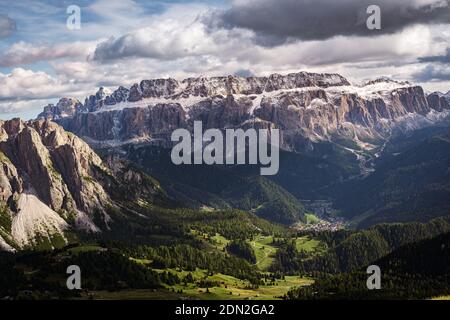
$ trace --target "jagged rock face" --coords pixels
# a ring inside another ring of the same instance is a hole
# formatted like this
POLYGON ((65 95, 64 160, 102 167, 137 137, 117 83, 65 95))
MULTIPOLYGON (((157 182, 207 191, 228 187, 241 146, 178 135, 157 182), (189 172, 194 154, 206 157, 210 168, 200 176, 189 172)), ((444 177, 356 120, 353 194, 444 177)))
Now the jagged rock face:
POLYGON ((34 122, 33 126, 40 135, 45 146, 50 150, 56 169, 60 172, 76 203, 78 209, 91 213, 93 209, 98 208, 107 203, 107 197, 101 186, 96 182, 91 179, 93 167, 104 168, 102 161, 92 149, 84 142, 76 136, 65 131, 55 123, 49 121, 45 122, 34 122))
POLYGON ((186 127, 186 113, 180 104, 159 104, 151 107, 139 108, 129 108, 109 112, 87 113, 78 113, 72 118, 68 118, 57 121, 66 129, 90 140, 99 141, 124 141, 139 137, 152 137, 156 138, 160 136, 165 140, 170 139, 170 135, 173 130, 182 127, 186 127))
POLYGON ((105 99, 105 104, 108 105, 114 105, 121 102, 125 102, 128 101, 130 90, 122 86, 121 86, 109 96, 108 95, 105 99))
POLYGON ((422 88, 405 82, 397 82, 386 79, 378 79, 357 87, 353 86, 342 76, 335 74, 317 74, 301 72, 287 75, 273 75, 266 77, 235 77, 191 78, 181 81, 170 79, 143 80, 140 84, 135 84, 128 90, 121 87, 108 96, 102 91, 89 98, 84 106, 85 111, 79 111, 74 116, 56 120, 64 127, 94 144, 119 144, 142 139, 164 145, 170 145, 170 133, 177 128, 192 128, 194 121, 202 120, 204 128, 218 128, 258 126, 282 128, 282 147, 291 150, 315 141, 327 140, 335 134, 362 140, 382 139, 387 136, 394 125, 410 114, 415 114, 425 117, 433 110, 440 112, 450 109, 444 98, 432 95, 426 96, 422 88))
POLYGON ((253 94, 260 94, 265 91, 269 92, 277 90, 317 86, 322 87, 349 85, 348 81, 339 75, 333 74, 315 74, 302 72, 288 75, 272 75, 268 77, 250 77, 246 78, 229 76, 230 77, 196 78, 189 78, 179 82, 173 78, 166 79, 144 80, 139 84, 134 84, 130 89, 129 102, 135 102, 147 98, 172 97, 176 98, 199 97, 212 97, 217 95, 228 96, 226 95, 242 94, 246 95, 253 94))
POLYGON ((69 98, 63 98, 59 100, 56 106, 52 104, 47 105, 49 106, 44 107, 44 111, 38 115, 38 118, 49 119, 57 119, 67 117, 71 117, 77 113, 77 112, 83 108, 83 105, 77 99, 69 98))
POLYGON ((123 102, 136 102, 146 98, 187 98, 192 96, 197 97, 211 97, 217 95, 221 95, 225 96, 233 94, 260 94, 263 92, 269 92, 277 90, 299 88, 315 86, 324 87, 349 85, 349 82, 341 76, 336 74, 316 74, 303 72, 287 75, 272 75, 268 77, 251 77, 247 78, 239 77, 188 78, 180 82, 174 79, 162 79, 144 80, 139 84, 135 84, 129 89, 121 86, 109 96, 106 91, 102 86, 95 94, 86 98, 83 105, 77 99, 62 98, 56 106, 49 104, 37 118, 56 119, 73 116, 76 112, 94 112, 101 109, 105 106, 114 105, 123 102))
MULTIPOLYGON (((441 96, 436 93, 433 93, 427 96, 428 105, 429 103, 430 107, 437 111, 441 112, 445 110, 449 110, 450 109, 450 105, 445 96, 441 96)), ((450 99, 450 94, 449 97, 450 99)))
MULTIPOLYGON (((90 148, 88 144, 73 134, 64 130, 60 125, 48 120, 40 120, 24 122, 19 119, 0 121, 0 250, 23 249, 40 245, 42 239, 46 244, 67 243, 66 231, 72 229, 94 232, 108 231, 115 218, 109 215, 128 201, 136 204, 140 201, 150 204, 155 198, 159 201, 166 201, 158 182, 136 169, 125 161, 120 159, 113 159, 105 162, 90 148)), ((141 134, 130 127, 130 135, 141 134)), ((158 117, 158 108, 153 108, 154 117, 158 117)), ((170 114, 167 119, 171 122, 174 117, 170 114)), ((174 105, 174 112, 182 107, 174 105)), ((141 109, 130 109, 129 112, 135 112, 141 109)), ((163 127, 170 127, 170 122, 163 127)), ((117 111, 118 116, 124 112, 117 111)))
POLYGON ((115 125, 115 120, 119 111, 113 111, 106 113, 78 113, 72 118, 66 118, 58 120, 54 120, 60 124, 67 130, 71 132, 75 133, 79 136, 84 137, 88 137, 92 139, 101 141, 110 140, 114 139, 114 133, 113 129, 115 125))
POLYGON ((96 93, 95 95, 92 95, 85 99, 85 102, 83 106, 81 111, 86 112, 94 112, 98 110, 104 106, 105 104, 105 100, 107 95, 103 87, 101 87, 96 93))
POLYGON ((179 87, 178 82, 174 79, 158 79, 154 80, 143 80, 140 84, 141 94, 142 92, 142 98, 161 97, 165 97, 173 95, 179 87))
POLYGON ((54 233, 61 232, 69 227, 65 220, 71 217, 77 219, 79 213, 86 213, 91 214, 96 210, 102 211, 104 206, 109 203, 109 198, 100 183, 96 181, 93 177, 95 167, 104 168, 102 161, 85 142, 55 123, 47 120, 24 122, 18 119, 14 119, 6 122, 0 122, 0 204, 5 212, 11 212, 12 217, 11 236, 16 242, 19 247, 33 244, 33 239, 37 234, 52 237, 54 233))
POLYGON ((0 147, 3 157, 2 165, 4 169, 0 174, 4 181, 8 180, 10 185, 3 189, 4 197, 0 200, 7 201, 6 196, 26 190, 34 190, 43 202, 56 211, 70 211, 80 210, 89 212, 107 202, 107 197, 101 186, 91 179, 93 166, 102 167, 102 161, 90 148, 87 144, 55 123, 48 121, 23 122, 17 119, 1 123, 3 132, 0 147))
POLYGON ((189 112, 188 127, 192 128, 194 121, 202 121, 204 128, 216 128, 237 127, 250 118, 249 111, 252 106, 252 100, 247 97, 240 98, 236 98, 232 95, 227 96, 218 96, 204 100, 193 106, 189 112))
POLYGON ((142 99, 142 92, 140 87, 138 84, 134 84, 130 89, 128 100, 130 102, 134 102, 138 101, 142 99))
POLYGON ((437 91, 432 93, 429 95, 436 96, 437 96, 441 98, 444 98, 449 105, 450 103, 450 91, 446 92, 448 93, 444 93, 437 91))

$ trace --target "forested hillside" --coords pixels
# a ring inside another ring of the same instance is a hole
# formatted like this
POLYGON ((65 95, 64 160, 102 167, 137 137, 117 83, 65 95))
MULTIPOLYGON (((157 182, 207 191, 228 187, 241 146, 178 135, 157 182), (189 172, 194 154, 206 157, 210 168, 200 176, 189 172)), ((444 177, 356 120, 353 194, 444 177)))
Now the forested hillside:
POLYGON ((347 217, 355 220, 355 224, 360 228, 383 222, 426 221, 435 217, 446 215, 450 213, 450 143, 450 135, 449 130, 440 128, 442 132, 436 134, 437 129, 417 132, 408 139, 398 139, 387 145, 386 156, 379 160, 374 173, 362 180, 350 181, 341 186, 336 187, 333 191, 337 195, 335 205, 347 217))
POLYGON ((317 238, 322 238, 326 242, 333 244, 327 252, 321 255, 310 257, 292 247, 288 244, 280 248, 276 256, 276 261, 272 268, 275 270, 289 273, 302 272, 310 274, 347 272, 356 270, 377 260, 403 245, 434 237, 440 234, 450 231, 450 216, 438 218, 426 223, 384 224, 378 225, 363 231, 351 232, 344 231, 340 232, 341 236, 335 234, 331 236, 327 233, 319 234, 317 238))
POLYGON ((367 290, 366 283, 368 276, 364 268, 348 273, 320 278, 311 286, 292 290, 286 295, 286 299, 420 299, 436 297, 450 294, 450 232, 433 238, 402 246, 386 256, 372 263, 381 268, 381 290, 367 290))

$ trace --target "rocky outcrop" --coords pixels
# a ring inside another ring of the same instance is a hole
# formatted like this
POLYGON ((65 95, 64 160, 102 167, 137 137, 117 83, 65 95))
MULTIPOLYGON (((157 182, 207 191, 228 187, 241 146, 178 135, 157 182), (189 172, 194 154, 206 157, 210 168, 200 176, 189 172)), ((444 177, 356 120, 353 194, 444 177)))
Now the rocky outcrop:
MULTIPOLYGON (((55 123, 47 120, 25 122, 18 119, 0 122, 0 205, 4 209, 1 214, 10 214, 12 222, 9 231, 19 247, 31 244, 33 237, 38 235, 51 238, 55 234, 68 228, 67 221, 76 219, 80 213, 92 215, 94 211, 102 212, 104 208, 110 201, 101 184, 93 178, 96 168, 107 170, 102 161, 85 142, 55 123)), ((64 234, 58 234, 59 237, 64 238, 64 234)))
MULTIPOLYGON (((102 166, 102 161, 90 148, 87 144, 55 123, 48 121, 23 122, 17 119, 2 123, 2 127, 5 133, 0 144, 0 149, 5 158, 3 176, 14 183, 8 188, 4 188, 3 193, 8 194, 20 193, 24 190, 34 190, 43 202, 56 211, 64 211, 68 213, 80 210, 89 212, 107 202, 107 197, 98 183, 89 179, 93 166, 102 166)), ((2 201, 9 201, 4 197, 2 201)))
MULTIPOLYGON (((67 242, 66 231, 77 231, 100 232, 109 230, 121 207, 130 203, 151 203, 156 199, 161 203, 166 203, 166 198, 157 181, 141 172, 121 159, 103 161, 85 142, 56 123, 48 120, 40 120, 24 122, 20 118, 7 121, 0 121, 0 250, 14 250, 51 244, 60 245, 67 242)), ((141 133, 133 131, 135 127, 128 127, 130 136, 141 133)), ((87 116, 93 113, 79 113, 87 116)), ((157 117, 157 107, 153 111, 157 117)), ((171 114, 168 120, 175 118, 171 114)), ((164 127, 171 127, 168 122, 164 127)), ((138 109, 130 109, 131 113, 138 109)))
POLYGON ((62 98, 56 105, 50 104, 45 107, 42 113, 38 115, 38 118, 47 119, 58 119, 66 117, 72 117, 78 112, 83 109, 83 105, 77 99, 71 98, 62 98))
POLYGON ((110 111, 112 112, 90 113, 86 112, 82 113, 77 113, 74 117, 55 120, 67 130, 76 134, 81 137, 88 137, 92 139, 102 141, 114 139, 115 135, 116 122, 118 118, 119 112, 117 111, 110 111))
POLYGON ((149 137, 156 139, 162 138, 165 141, 170 140, 170 135, 172 131, 178 128, 187 126, 186 117, 186 113, 180 104, 172 103, 174 104, 158 104, 150 107, 138 108, 128 108, 108 112, 88 113, 78 113, 74 117, 63 119, 59 122, 65 129, 85 138, 89 141, 100 141, 112 143, 115 141, 125 141, 136 138, 149 137))
POLYGON ((143 80, 140 84, 140 89, 142 94, 141 97, 143 98, 162 97, 166 97, 174 95, 178 89, 179 89, 180 85, 177 80, 169 78, 170 79, 143 80))
POLYGON ((431 95, 435 96, 437 95, 439 97, 444 98, 447 102, 448 103, 450 104, 450 91, 446 92, 448 93, 444 93, 437 91, 430 94, 431 95))
POLYGON ((105 101, 107 96, 107 94, 104 88, 100 87, 98 91, 97 91, 95 95, 92 95, 85 99, 85 102, 81 111, 84 112, 94 112, 100 109, 105 105, 105 101))
POLYGON ((437 93, 433 93, 427 96, 427 101, 430 107, 431 108, 439 112, 441 112, 445 110, 450 110, 450 105, 445 96, 444 95, 440 95, 437 93))
POLYGON ((245 127, 264 124, 282 129, 282 147, 290 150, 315 141, 329 140, 334 135, 341 135, 348 138, 366 141, 382 140, 389 135, 393 126, 406 117, 413 114, 426 118, 432 109, 442 113, 450 108, 443 97, 432 94, 427 96, 421 87, 405 82, 399 82, 384 78, 377 79, 360 86, 353 86, 342 76, 335 74, 319 74, 301 72, 285 75, 274 74, 267 77, 233 77, 191 78, 180 81, 169 79, 144 80, 128 89, 121 87, 107 97, 103 90, 87 100, 84 106, 85 112, 80 111, 70 117, 55 119, 65 128, 92 143, 115 145, 143 140, 164 145, 170 145, 170 133, 177 128, 193 128, 193 121, 202 121, 204 128, 214 128, 245 127))
POLYGON ((250 118, 250 111, 252 107, 252 101, 250 98, 246 97, 239 98, 233 95, 226 96, 217 96, 203 100, 200 102, 192 106, 188 113, 187 123, 190 125, 188 127, 192 128, 194 121, 202 121, 204 128, 218 128, 237 127, 250 118))
POLYGON ((105 98, 105 104, 108 105, 114 105, 121 102, 125 102, 128 101, 130 90, 122 86, 121 86, 110 95, 105 98))

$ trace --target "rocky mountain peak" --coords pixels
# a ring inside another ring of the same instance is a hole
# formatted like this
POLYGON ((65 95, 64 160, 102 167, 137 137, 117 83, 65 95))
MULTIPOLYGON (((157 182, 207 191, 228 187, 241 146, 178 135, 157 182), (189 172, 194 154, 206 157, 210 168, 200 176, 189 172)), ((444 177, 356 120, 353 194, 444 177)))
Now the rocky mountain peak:
POLYGON ((105 87, 100 87, 96 93, 95 96, 98 100, 101 100, 105 98, 109 92, 110 91, 104 88, 105 87))
MULTIPOLYGON (((0 145, 0 204, 7 204, 6 210, 11 212, 12 226, 11 236, 19 246, 27 246, 32 240, 38 231, 42 234, 42 228, 33 230, 33 226, 39 226, 44 218, 50 221, 48 232, 57 232, 67 227, 66 219, 74 219, 77 225, 86 225, 86 220, 91 220, 85 213, 91 213, 97 210, 102 211, 104 206, 108 204, 110 200, 100 183, 93 179, 95 168, 106 170, 101 160, 86 143, 74 135, 65 131, 62 127, 55 123, 47 120, 30 121, 26 122, 16 119, 0 123, 1 140, 0 145)), ((50 233, 44 232, 43 236, 51 237, 50 233)))
POLYGON ((445 110, 449 110, 450 108, 450 99, 447 99, 446 96, 441 93, 435 92, 433 93, 432 93, 427 96, 427 100, 430 106, 434 106, 432 107, 437 111, 441 112, 445 110))
POLYGON ((170 146, 170 134, 176 128, 192 129, 194 121, 202 121, 205 128, 246 127, 250 124, 261 126, 277 127, 284 130, 282 146, 289 150, 296 150, 307 142, 330 140, 334 134, 349 136, 360 141, 382 140, 389 135, 392 128, 405 119, 422 123, 431 123, 445 117, 450 107, 445 98, 433 95, 426 95, 420 86, 387 78, 379 78, 358 86, 351 85, 349 81, 338 74, 298 72, 284 75, 277 74, 261 77, 242 77, 236 76, 188 78, 181 81, 172 78, 145 80, 135 84, 129 89, 120 87, 108 96, 104 90, 87 99, 83 109, 71 117, 56 119, 64 128, 77 134, 93 145, 114 145, 144 141, 166 146, 170 146), (442 114, 428 121, 428 114, 433 110, 442 114))
POLYGON ((128 89, 122 86, 112 92, 102 87, 93 95, 86 98, 84 104, 73 98, 63 98, 55 105, 49 104, 38 117, 45 119, 59 119, 73 116, 77 113, 94 112, 103 110, 105 106, 113 106, 117 104, 129 102, 137 102, 148 99, 186 99, 205 98, 220 95, 224 96, 238 94, 247 95, 280 90, 296 89, 307 87, 317 87, 346 86, 351 84, 345 78, 337 74, 322 74, 302 72, 285 75, 273 74, 267 77, 236 77, 238 76, 188 78, 181 81, 172 78, 143 80, 139 83, 134 84, 128 89))
POLYGON ((122 102, 136 102, 150 98, 177 99, 182 98, 186 99, 194 97, 200 97, 204 98, 219 95, 242 94, 246 95, 253 94, 260 94, 264 92, 269 92, 286 89, 291 89, 315 86, 319 87, 342 86, 350 84, 345 78, 337 74, 321 74, 302 72, 285 75, 273 74, 267 77, 238 77, 234 76, 189 78, 181 81, 172 78, 144 80, 133 85, 128 89, 121 86, 111 94, 105 97, 105 90, 100 91, 94 96, 88 97, 83 108, 88 111, 100 111, 105 104, 110 106, 122 102))
POLYGON ((108 96, 109 92, 110 91, 104 88, 105 87, 100 87, 98 91, 93 95, 91 95, 85 99, 84 105, 80 108, 79 112, 94 112, 102 108, 105 104, 106 97, 108 96))
POLYGON ((0 121, 0 127, 1 137, 0 141, 4 141, 8 139, 8 136, 12 135, 16 135, 22 131, 25 127, 25 123, 19 118, 15 118, 8 121, 0 121))
POLYGON ((114 105, 121 102, 125 102, 128 101, 130 90, 122 86, 121 86, 110 95, 105 98, 105 104, 108 105, 114 105))
POLYGON ((60 99, 56 105, 50 104, 45 107, 42 113, 38 115, 38 118, 47 119, 58 119, 66 117, 71 117, 84 108, 81 103, 78 99, 65 97, 60 99))
POLYGON ((379 83, 393 83, 401 85, 407 85, 405 86, 411 85, 411 83, 407 81, 401 81, 395 80, 389 77, 379 77, 379 78, 372 80, 370 80, 364 83, 365 86, 372 85, 379 83))
POLYGON ((60 246, 68 242, 67 232, 71 230, 71 237, 80 232, 109 232, 113 226, 117 228, 116 218, 120 215, 123 220, 123 213, 120 208, 132 203, 151 203, 155 200, 165 204, 166 198, 157 181, 140 171, 123 159, 117 158, 108 158, 104 161, 92 150, 88 144, 53 121, 47 120, 23 121, 19 119, 0 121, 0 250, 8 250, 25 249, 38 246, 44 243, 46 247, 56 245, 60 246))

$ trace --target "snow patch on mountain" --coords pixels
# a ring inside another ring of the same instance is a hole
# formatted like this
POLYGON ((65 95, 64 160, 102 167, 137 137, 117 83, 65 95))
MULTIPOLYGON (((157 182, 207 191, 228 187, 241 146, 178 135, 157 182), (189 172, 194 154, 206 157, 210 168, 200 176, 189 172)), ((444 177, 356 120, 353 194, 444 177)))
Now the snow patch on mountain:
POLYGON ((404 88, 412 87, 415 86, 405 82, 396 82, 391 81, 387 82, 370 82, 362 86, 351 86, 331 87, 325 90, 331 93, 338 94, 346 93, 355 94, 362 98, 366 100, 373 100, 379 98, 386 98, 386 96, 392 92, 395 94, 393 91, 404 88))
POLYGON ((438 112, 432 109, 426 116, 415 113, 410 113, 398 119, 395 124, 395 130, 399 130, 401 132, 408 132, 432 126, 445 123, 450 125, 450 110, 445 110, 441 112, 438 112))
POLYGON ((181 105, 186 112, 191 106, 192 106, 204 100, 204 97, 196 96, 190 96, 188 97, 174 98, 169 97, 151 98, 145 98, 141 100, 133 102, 126 101, 117 103, 113 105, 105 105, 100 109, 91 113, 97 113, 113 111, 122 110, 126 108, 146 108, 154 106, 160 104, 170 104, 177 103, 181 105))
POLYGON ((306 109, 310 109, 319 108, 324 106, 328 103, 327 102, 319 98, 316 98, 311 101, 311 102, 306 108, 306 109))

